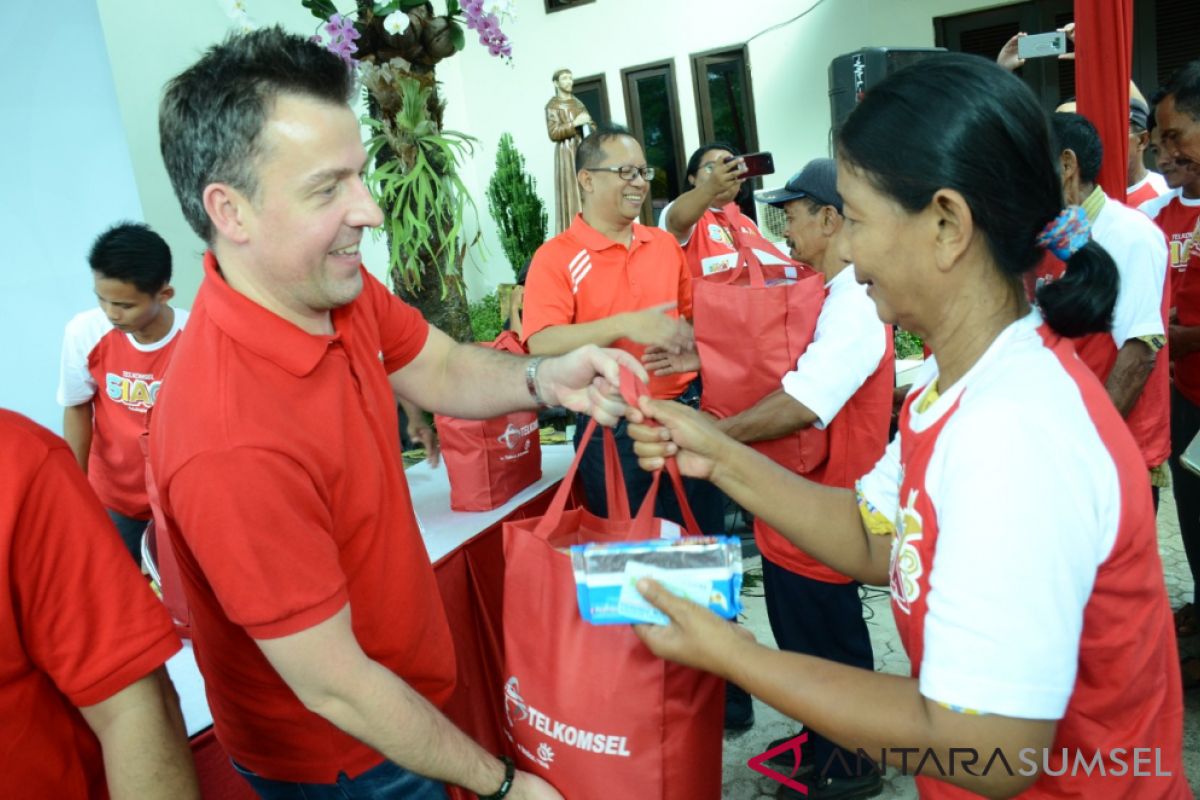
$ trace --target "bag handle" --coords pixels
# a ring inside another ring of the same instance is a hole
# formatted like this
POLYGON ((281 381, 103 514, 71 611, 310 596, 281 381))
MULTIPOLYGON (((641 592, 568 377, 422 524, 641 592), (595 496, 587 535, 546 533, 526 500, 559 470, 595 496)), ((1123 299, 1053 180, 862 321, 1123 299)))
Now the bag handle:
MULTIPOLYGON (((654 538, 654 508, 661 477, 662 470, 656 470, 653 474, 651 485, 634 520, 633 531, 642 538, 654 538)), ((674 457, 665 459, 665 468, 671 480, 684 522, 685 531, 690 535, 701 535, 701 531, 688 502, 678 465, 674 457)), ((620 373, 620 392, 624 401, 631 406, 637 406, 639 397, 650 395, 647 384, 627 367, 622 366, 620 373)), ((646 420, 646 424, 656 428, 658 424, 651 420, 646 420)))
MULTIPOLYGON (((572 462, 544 514, 533 531, 533 535, 544 540, 552 536, 566 512, 566 506, 585 451, 598 425, 594 418, 590 418, 572 462)), ((630 521, 629 503, 620 466, 615 439, 610 428, 603 428, 606 490, 609 509, 609 518, 618 521, 630 521)))
POLYGON ((483 345, 499 351, 512 353, 519 355, 528 355, 527 351, 520 341, 519 337, 512 330, 502 331, 492 342, 482 343, 483 345))
POLYGON ((730 212, 739 213, 735 203, 731 203, 712 213, 716 218, 724 223, 733 240, 733 245, 738 254, 738 266, 717 277, 706 275, 704 279, 715 283, 728 284, 738 279, 744 270, 749 272, 750 285, 755 288, 763 288, 766 282, 761 259, 754 248, 773 254, 788 265, 807 271, 811 270, 783 253, 776 244, 765 239, 760 233, 750 232, 743 232, 730 216, 730 212))

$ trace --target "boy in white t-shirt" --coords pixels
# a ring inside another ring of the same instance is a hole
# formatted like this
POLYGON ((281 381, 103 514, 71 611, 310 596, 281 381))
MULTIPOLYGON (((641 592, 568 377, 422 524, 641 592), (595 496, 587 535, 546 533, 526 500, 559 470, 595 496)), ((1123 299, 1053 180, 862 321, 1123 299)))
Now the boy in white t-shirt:
POLYGON ((178 336, 186 321, 187 311, 172 309, 171 256, 167 243, 143 223, 121 223, 100 234, 88 257, 99 307, 76 315, 66 326, 57 399, 64 408, 63 435, 136 561, 140 561, 140 541, 151 514, 145 479, 145 463, 139 439, 146 427, 146 414, 155 402, 178 336))

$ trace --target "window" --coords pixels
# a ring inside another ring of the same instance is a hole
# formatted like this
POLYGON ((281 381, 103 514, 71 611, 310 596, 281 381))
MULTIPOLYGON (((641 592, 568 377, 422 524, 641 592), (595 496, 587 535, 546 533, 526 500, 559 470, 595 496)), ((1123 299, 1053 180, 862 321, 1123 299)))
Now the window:
POLYGON ((684 189, 685 162, 682 150, 682 138, 673 61, 665 61, 621 70, 627 115, 631 131, 644 147, 648 165, 656 167, 657 172, 651 187, 651 202, 643 208, 642 219, 643 224, 655 224, 663 208, 684 189))
POLYGON ((1196 33, 1200 28, 1200 4, 1193 0, 1135 0, 1134 49, 1134 79, 1148 97, 1178 69, 1200 56, 1200 44, 1196 40, 1196 33))
POLYGON ((546 13, 550 13, 567 9, 593 2, 593 0, 545 0, 545 7, 546 13))
POLYGON ((578 78, 574 80, 573 94, 584 104, 593 120, 599 124, 611 124, 611 115, 609 106, 606 80, 604 74, 597 75, 578 78))
MULTIPOLYGON (((1134 0, 1133 80, 1148 98, 1177 69, 1200 55, 1200 48, 1195 39, 1195 32, 1200 29, 1200 4, 1193 0, 1134 0)), ((937 45, 994 58, 1009 37, 1021 30, 1031 33, 1046 32, 1062 26, 1073 19, 1072 0, 1029 0, 989 10, 934 19, 937 45)), ((1049 109, 1075 94, 1074 62, 1048 59, 1029 60, 1019 73, 1049 109)))
MULTIPOLYGON (((697 54, 691 57, 700 139, 701 143, 719 141, 731 144, 742 153, 757 152, 758 144, 752 88, 746 46, 697 54)), ((758 216, 751 191, 762 187, 762 178, 754 178, 745 188, 738 200, 742 212, 754 219, 758 216)))
MULTIPOLYGON (((1024 2, 983 11, 938 18, 934 19, 936 44, 953 51, 966 52, 993 59, 1009 38, 1018 32, 1039 33, 1052 31, 1073 19, 1073 0, 1031 0, 1024 2)), ((1017 73, 1033 90, 1048 111, 1074 95, 1074 61, 1041 58, 1029 60, 1017 73)))

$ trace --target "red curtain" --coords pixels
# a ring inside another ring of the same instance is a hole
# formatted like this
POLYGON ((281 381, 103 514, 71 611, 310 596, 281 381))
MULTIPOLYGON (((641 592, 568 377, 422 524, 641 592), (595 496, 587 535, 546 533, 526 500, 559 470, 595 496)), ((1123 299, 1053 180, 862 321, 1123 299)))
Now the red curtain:
POLYGON ((1104 159, 1099 175, 1099 182, 1107 195, 1125 201, 1128 156, 1129 86, 1131 75, 1133 18, 1132 13, 1133 0, 1075 0, 1076 42, 1076 81, 1078 108, 1098 129, 1104 148, 1104 159))

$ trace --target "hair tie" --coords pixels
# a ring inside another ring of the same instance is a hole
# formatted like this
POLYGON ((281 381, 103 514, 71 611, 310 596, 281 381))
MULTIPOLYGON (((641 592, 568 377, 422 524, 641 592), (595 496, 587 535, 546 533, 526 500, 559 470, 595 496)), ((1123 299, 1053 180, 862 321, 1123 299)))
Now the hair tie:
POLYGON ((1073 205, 1065 208, 1045 227, 1035 241, 1038 246, 1048 250, 1063 262, 1067 261, 1090 240, 1091 222, 1082 206, 1073 205))

